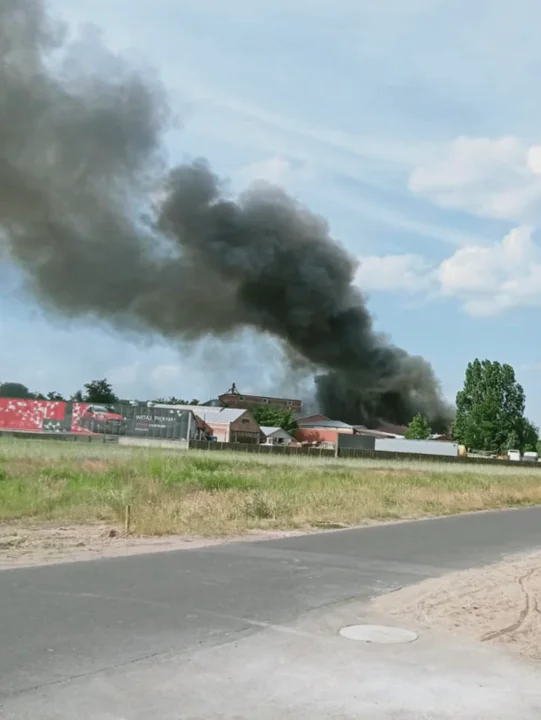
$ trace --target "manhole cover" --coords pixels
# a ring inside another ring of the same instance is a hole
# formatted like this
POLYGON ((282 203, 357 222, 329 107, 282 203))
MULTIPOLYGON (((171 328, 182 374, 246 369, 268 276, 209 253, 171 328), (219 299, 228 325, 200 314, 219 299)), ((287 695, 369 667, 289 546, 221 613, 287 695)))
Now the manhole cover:
POLYGON ((419 637, 416 633, 406 629, 388 626, 368 625, 352 625, 344 627, 340 631, 340 635, 349 639, 368 643, 393 644, 409 643, 414 641, 419 637))

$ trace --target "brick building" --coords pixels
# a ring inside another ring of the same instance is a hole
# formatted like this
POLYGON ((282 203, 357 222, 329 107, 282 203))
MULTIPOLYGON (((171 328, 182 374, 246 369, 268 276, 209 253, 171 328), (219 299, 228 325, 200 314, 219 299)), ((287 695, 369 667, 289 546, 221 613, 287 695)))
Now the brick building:
POLYGON ((219 402, 223 407, 249 409, 260 406, 268 406, 290 410, 295 414, 301 413, 302 401, 297 399, 280 398, 256 395, 245 395, 240 393, 237 389, 234 383, 231 389, 217 397, 219 402))
POLYGON ((352 426, 344 422, 333 420, 321 414, 317 414, 297 419, 298 427, 294 434, 296 439, 301 443, 318 444, 323 443, 337 445, 339 435, 344 434, 352 435, 355 432, 352 426))

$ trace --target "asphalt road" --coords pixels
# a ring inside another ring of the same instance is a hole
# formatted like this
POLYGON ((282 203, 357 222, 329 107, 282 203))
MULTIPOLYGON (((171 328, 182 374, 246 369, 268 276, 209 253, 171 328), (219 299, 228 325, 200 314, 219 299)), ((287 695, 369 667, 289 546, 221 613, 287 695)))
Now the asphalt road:
POLYGON ((353 600, 365 601, 377 594, 454 570, 498 561, 503 555, 541 547, 541 508, 470 515, 305 536, 264 542, 231 544, 216 547, 0 572, 0 717, 3 705, 10 708, 10 717, 24 717, 24 705, 52 686, 73 682, 154 659, 183 656, 251 636, 269 626, 291 623, 308 611, 335 606, 353 600))

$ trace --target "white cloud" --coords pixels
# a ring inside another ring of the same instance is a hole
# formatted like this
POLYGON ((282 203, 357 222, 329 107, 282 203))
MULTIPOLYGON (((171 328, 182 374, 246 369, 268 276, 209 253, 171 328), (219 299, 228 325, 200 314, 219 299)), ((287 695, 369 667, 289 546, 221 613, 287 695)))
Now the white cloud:
POLYGON ((441 263, 437 272, 438 280, 443 294, 458 297, 462 301, 465 311, 472 315, 496 315, 513 307, 541 305, 541 248, 533 239, 533 227, 523 226, 511 230, 500 243, 489 247, 474 246, 461 248, 452 256, 441 263))
POLYGON ((541 211, 541 146, 528 146, 517 138, 511 136, 498 139, 459 137, 436 155, 432 161, 416 168, 410 176, 408 186, 412 192, 426 196, 441 206, 460 209, 485 217, 523 221, 528 221, 541 211))
POLYGON ((368 290, 417 293, 428 289, 432 282, 433 271, 428 264, 422 257, 412 254, 405 254, 401 255, 375 256, 362 257, 359 260, 359 265, 356 275, 356 283, 364 290, 368 290))
POLYGON ((522 226, 512 229, 500 242, 490 246, 470 245, 461 248, 437 265, 432 267, 418 255, 401 255, 361 258, 356 280, 362 289, 413 293, 436 293, 443 297, 455 298, 460 302, 464 311, 471 316, 496 316, 515 307, 541 307, 541 246, 534 241, 532 226, 522 226))
POLYGON ((533 146, 529 148, 527 155, 527 164, 532 173, 537 174, 541 174, 541 146, 533 146))

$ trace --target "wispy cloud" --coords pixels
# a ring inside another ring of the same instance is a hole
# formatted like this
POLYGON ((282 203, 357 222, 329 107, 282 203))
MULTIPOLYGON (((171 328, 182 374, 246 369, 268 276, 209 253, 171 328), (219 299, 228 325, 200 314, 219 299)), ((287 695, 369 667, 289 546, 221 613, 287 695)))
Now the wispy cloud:
POLYGON ((534 239, 533 227, 521 226, 513 229, 499 241, 490 246, 473 245, 461 247, 438 264, 430 264, 421 256, 410 254, 361 257, 356 279, 362 288, 369 290, 411 294, 424 294, 457 299, 464 312, 473 317, 497 316, 515 308, 541 307, 541 245, 534 239))
POLYGON ((442 206, 463 210, 481 216, 523 222, 541 216, 541 146, 527 144, 512 136, 493 139, 483 138, 459 137, 447 146, 440 149, 429 162, 415 169, 409 178, 409 187, 412 192, 426 196, 442 206))

